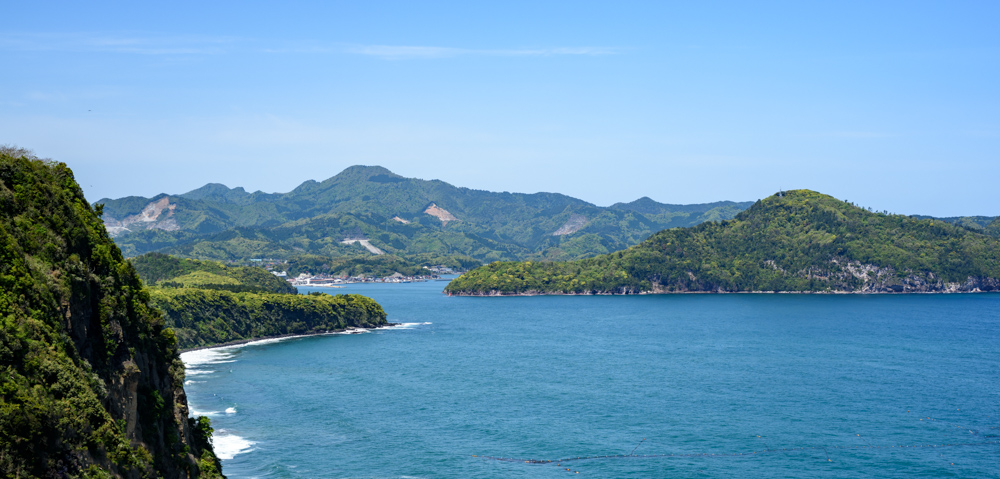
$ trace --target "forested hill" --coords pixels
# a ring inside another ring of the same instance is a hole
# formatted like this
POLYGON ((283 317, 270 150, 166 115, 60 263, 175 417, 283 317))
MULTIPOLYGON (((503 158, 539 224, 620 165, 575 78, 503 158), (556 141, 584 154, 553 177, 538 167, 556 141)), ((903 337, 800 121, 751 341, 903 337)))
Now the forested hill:
POLYGON ((179 348, 186 349, 273 337, 322 333, 353 328, 369 328, 387 325, 386 314, 375 300, 359 295, 297 294, 296 288, 262 268, 230 266, 215 262, 172 257, 158 253, 150 253, 132 259, 131 262, 149 290, 151 304, 164 312, 166 324, 174 331, 179 348))
POLYGON ((999 239, 941 221, 871 212, 809 189, 779 193, 756 203, 732 220, 661 231, 635 247, 611 254, 571 262, 498 262, 473 270, 452 281, 445 290, 451 294, 624 294, 631 293, 777 291, 909 292, 992 291, 1000 290, 1000 243, 999 239))
POLYGON ((178 356, 175 336, 164 324, 161 314, 150 307, 148 294, 137 274, 108 236, 97 214, 88 204, 67 165, 35 159, 28 151, 8 147, 0 148, 0 374, 0 477, 220 477, 219 462, 211 451, 209 422, 189 420, 183 386, 184 368, 178 356))
POLYGON ((184 194, 98 200, 104 207, 104 222, 127 257, 155 251, 199 259, 229 261, 253 258, 287 258, 294 255, 309 254, 330 257, 358 254, 416 254, 465 255, 484 262, 505 259, 574 259, 615 251, 634 245, 661 229, 731 218, 752 203, 721 202, 697 205, 666 205, 647 198, 603 208, 565 195, 553 193, 522 194, 489 192, 453 186, 442 181, 405 178, 378 166, 354 166, 323 182, 307 181, 290 192, 281 194, 252 193, 214 183, 184 194))
POLYGON ((229 266, 221 263, 173 257, 159 253, 149 253, 130 260, 145 285, 170 288, 194 288, 246 292, 294 294, 298 291, 282 278, 277 277, 263 268, 242 266, 229 266))

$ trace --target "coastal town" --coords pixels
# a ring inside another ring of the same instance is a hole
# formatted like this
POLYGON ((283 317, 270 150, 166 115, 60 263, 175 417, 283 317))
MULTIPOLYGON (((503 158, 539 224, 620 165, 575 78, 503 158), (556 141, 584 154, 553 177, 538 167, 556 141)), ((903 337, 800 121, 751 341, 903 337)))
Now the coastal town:
POLYGON ((455 274, 452 269, 444 266, 425 267, 427 274, 407 276, 397 272, 389 276, 379 277, 367 275, 350 276, 344 275, 339 276, 323 274, 314 275, 304 272, 294 277, 289 277, 286 271, 270 271, 274 275, 287 281, 294 287, 317 287, 338 288, 345 284, 364 283, 407 283, 433 281, 448 281, 440 275, 455 274))

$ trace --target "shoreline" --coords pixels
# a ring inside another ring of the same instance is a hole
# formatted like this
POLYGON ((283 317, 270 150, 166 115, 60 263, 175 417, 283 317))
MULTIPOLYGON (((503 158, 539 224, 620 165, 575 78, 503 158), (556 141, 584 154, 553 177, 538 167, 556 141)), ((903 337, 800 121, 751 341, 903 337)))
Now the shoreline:
POLYGON ((625 296, 658 295, 712 294, 805 294, 828 295, 925 295, 948 294, 981 294, 1000 293, 1000 291, 990 291, 975 290, 971 291, 838 291, 663 291, 659 292, 645 291, 634 293, 620 293, 598 292, 594 293, 540 292, 508 293, 493 292, 487 293, 462 293, 442 292, 448 296, 467 297, 520 297, 543 296, 625 296))
POLYGON ((399 326, 404 323, 395 323, 387 322, 386 324, 373 328, 348 328, 311 333, 301 334, 292 334, 269 336, 237 340, 217 344, 201 346, 178 350, 178 354, 182 354, 195 351, 239 346, 261 341, 276 341, 317 336, 340 334, 347 332, 347 334, 359 334, 357 333, 351 333, 352 330, 365 331, 380 329, 385 329, 399 326))

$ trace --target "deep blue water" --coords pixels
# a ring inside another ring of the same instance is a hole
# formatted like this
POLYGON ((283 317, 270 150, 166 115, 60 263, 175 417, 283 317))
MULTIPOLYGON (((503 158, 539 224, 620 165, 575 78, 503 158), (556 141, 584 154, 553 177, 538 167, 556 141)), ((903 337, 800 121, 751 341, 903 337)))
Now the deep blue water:
POLYGON ((463 298, 440 295, 444 282, 393 285, 353 285, 329 292, 365 293, 380 302, 394 322, 421 324, 360 334, 321 336, 201 353, 202 364, 189 367, 187 392, 193 409, 211 414, 220 451, 225 452, 224 471, 229 477, 331 477, 400 478, 565 477, 569 474, 592 477, 1000 477, 1000 295, 677 295, 610 297, 463 298), (484 459, 478 455, 542 460, 631 453, 674 457, 590 459, 540 465, 484 459))

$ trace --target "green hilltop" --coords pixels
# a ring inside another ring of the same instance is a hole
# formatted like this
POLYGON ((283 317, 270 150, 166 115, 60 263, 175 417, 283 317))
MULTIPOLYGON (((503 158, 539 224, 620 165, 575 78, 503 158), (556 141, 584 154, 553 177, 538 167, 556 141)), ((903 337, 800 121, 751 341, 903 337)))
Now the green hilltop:
POLYGON ((451 282, 445 290, 450 294, 615 294, 689 292, 793 291, 812 292, 893 292, 992 291, 1000 289, 1000 239, 942 221, 873 212, 810 190, 785 191, 759 201, 731 220, 703 223, 693 227, 662 230, 638 245, 619 252, 568 262, 496 262, 469 272, 451 282))
POLYGON ((646 198, 603 208, 559 193, 499 193, 456 187, 442 181, 405 178, 378 166, 353 166, 322 182, 307 181, 288 193, 270 194, 211 184, 184 194, 98 200, 104 207, 106 226, 127 257, 154 251, 192 258, 224 261, 314 255, 329 257, 372 254, 466 256, 482 262, 519 259, 574 259, 612 252, 634 245, 661 229, 731 218, 752 203, 721 202, 697 205, 666 205, 646 198))
POLYGON ((279 278, 262 268, 242 266, 231 266, 212 261, 204 261, 175 257, 155 252, 129 259, 146 286, 169 288, 194 288, 224 290, 238 292, 298 293, 296 289, 283 279, 279 278))

